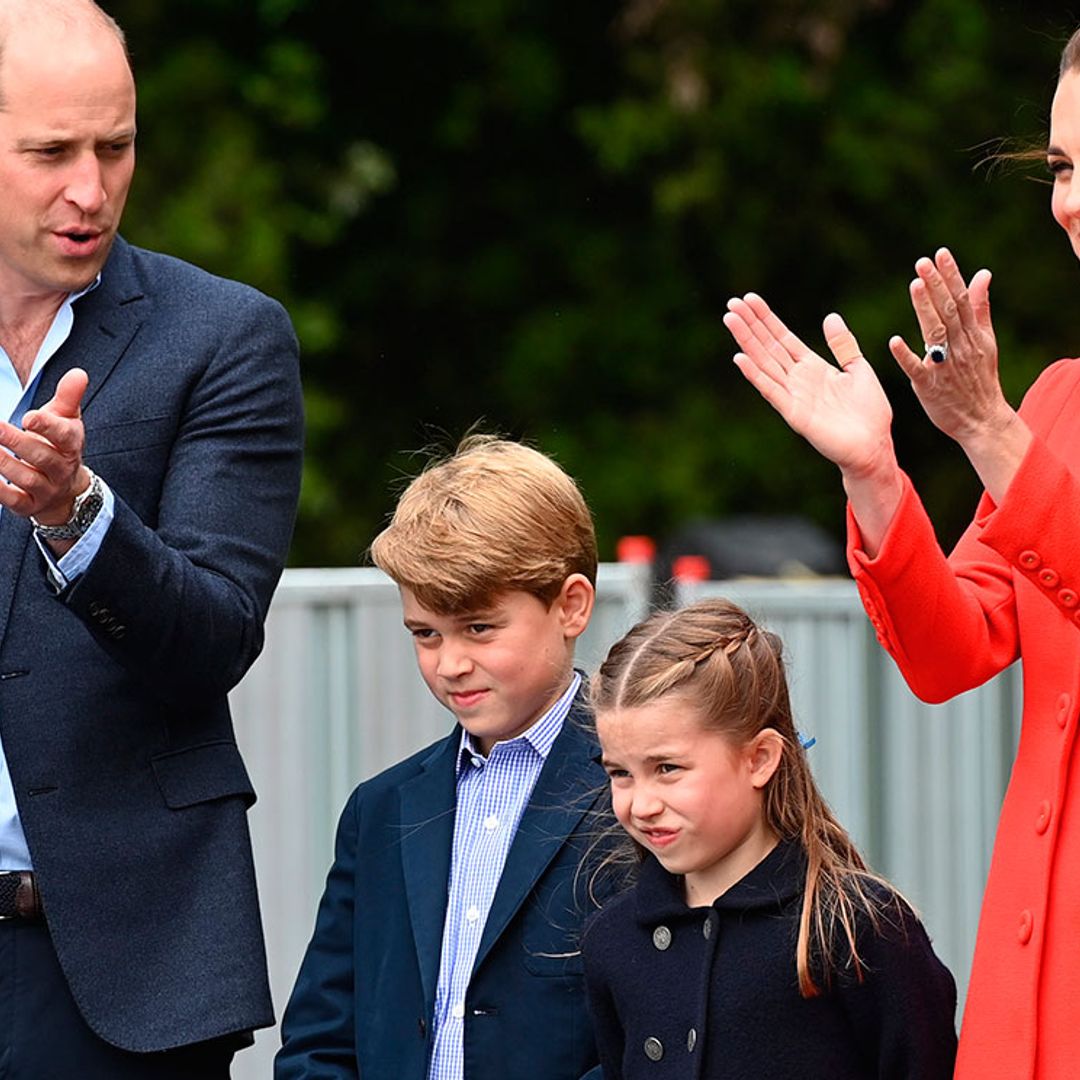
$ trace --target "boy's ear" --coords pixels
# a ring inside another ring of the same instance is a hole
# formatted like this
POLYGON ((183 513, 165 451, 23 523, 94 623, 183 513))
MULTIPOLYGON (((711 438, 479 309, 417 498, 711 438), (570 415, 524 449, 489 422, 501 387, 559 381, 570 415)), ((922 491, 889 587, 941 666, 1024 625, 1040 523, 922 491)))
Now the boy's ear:
POLYGON ((554 602, 558 607, 564 635, 568 639, 576 639, 587 627, 595 603, 595 590, 588 578, 578 572, 566 578, 554 602))
POLYGON ((782 736, 774 728, 765 728, 753 738, 747 748, 751 782, 755 788, 763 788, 773 777, 781 761, 784 743, 782 736))

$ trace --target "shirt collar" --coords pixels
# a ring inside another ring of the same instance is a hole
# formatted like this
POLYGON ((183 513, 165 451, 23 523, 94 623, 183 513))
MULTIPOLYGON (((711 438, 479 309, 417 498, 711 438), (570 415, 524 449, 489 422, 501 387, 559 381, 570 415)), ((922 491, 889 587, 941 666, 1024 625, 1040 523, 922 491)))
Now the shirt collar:
MULTIPOLYGON (((562 728, 565 718, 568 714, 582 682, 581 673, 575 670, 568 686, 556 701, 524 732, 512 739, 496 743, 495 746, 529 746, 545 761, 562 728)), ((459 749, 458 773, 475 759, 486 760, 476 747, 469 732, 463 730, 459 749)))

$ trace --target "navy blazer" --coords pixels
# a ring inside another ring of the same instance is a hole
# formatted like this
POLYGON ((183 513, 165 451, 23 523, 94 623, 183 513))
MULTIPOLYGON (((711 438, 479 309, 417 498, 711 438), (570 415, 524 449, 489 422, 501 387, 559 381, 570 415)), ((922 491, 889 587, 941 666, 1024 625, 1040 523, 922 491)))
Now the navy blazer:
MULTIPOLYGON (((283 1020, 283 1046, 275 1063, 275 1080, 325 1080, 362 1077, 366 1080, 426 1080, 432 1044, 432 1022, 448 893, 456 795, 456 764, 462 729, 457 726, 449 736, 356 788, 345 808, 339 826, 335 858, 319 908, 315 930, 283 1020)), ((590 898, 592 851, 607 819, 597 815, 607 784, 579 697, 552 748, 520 821, 485 925, 467 995, 464 1043, 466 1080, 578 1080, 599 1064, 585 1003, 580 938, 584 918, 595 907, 590 898)))
POLYGON ((286 556, 294 521, 303 444, 296 338, 282 306, 245 286, 217 278, 175 259, 133 248, 117 238, 98 287, 75 302, 72 335, 44 368, 34 405, 48 401, 64 371, 79 365, 90 374, 84 403, 85 460, 114 490, 116 515, 88 572, 59 596, 50 585, 27 519, 0 513, 0 732, 54 947, 76 1001, 90 1027, 109 1042, 131 1051, 159 1050, 273 1023, 246 816, 254 795, 234 738, 226 697, 260 651, 264 616, 286 556))

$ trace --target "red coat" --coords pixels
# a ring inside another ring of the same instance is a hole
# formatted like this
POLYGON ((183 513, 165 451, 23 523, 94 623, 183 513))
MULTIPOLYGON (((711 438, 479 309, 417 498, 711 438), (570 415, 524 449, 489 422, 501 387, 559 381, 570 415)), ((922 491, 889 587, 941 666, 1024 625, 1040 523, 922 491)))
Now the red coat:
POLYGON ((1000 507, 984 493, 974 519, 947 560, 941 551, 925 512, 906 477, 903 498, 876 560, 861 551, 859 533, 849 510, 849 560, 862 600, 882 644, 891 653, 912 690, 925 701, 940 702, 983 683, 1019 656, 1023 657, 1024 705, 1020 744, 1001 814, 982 911, 955 1072, 961 1080, 1074 1080, 1080 1076, 1080 753, 1076 752, 1080 690, 1080 360, 1062 360, 1044 371, 1019 410, 1036 436, 1000 507))

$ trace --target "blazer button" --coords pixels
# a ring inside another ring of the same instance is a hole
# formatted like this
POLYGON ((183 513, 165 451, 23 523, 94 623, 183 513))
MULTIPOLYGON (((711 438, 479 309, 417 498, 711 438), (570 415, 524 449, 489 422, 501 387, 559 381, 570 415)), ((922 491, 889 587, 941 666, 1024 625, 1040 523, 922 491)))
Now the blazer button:
POLYGON ((1058 594, 1058 601, 1062 606, 1070 609, 1076 607, 1079 599, 1077 594, 1074 590, 1067 588, 1062 588, 1058 594))
POLYGON ((713 928, 711 916, 705 918, 706 919, 703 925, 702 930, 703 935, 706 940, 712 939, 713 928))
POLYGON ((1024 569, 1032 571, 1036 570, 1041 564, 1041 559, 1037 552, 1030 550, 1025 550, 1019 556, 1018 561, 1020 566, 1024 569))
POLYGON ((418 1033, 421 1038, 426 1038, 427 1030, 426 1020, 421 1016, 418 1020, 418 1033))
POLYGON ((660 951, 666 951, 670 946, 672 942, 672 933, 668 927, 661 925, 654 930, 652 937, 653 943, 656 949, 660 951))
POLYGON ((1040 803, 1035 825, 1035 830, 1040 835, 1044 834, 1047 830, 1050 824, 1052 816, 1052 808, 1051 804, 1048 800, 1044 800, 1040 803))
POLYGON ((1055 588, 1060 582, 1060 578, 1057 572, 1050 568, 1046 567, 1041 570, 1038 575, 1038 579, 1043 586, 1049 589, 1055 588))
POLYGON ((645 1040, 644 1047, 644 1051, 649 1060, 655 1062, 659 1062, 662 1058, 664 1053, 664 1049, 660 1040, 654 1037, 650 1037, 645 1040))
POLYGON ((1032 935, 1033 927, 1033 918, 1030 910, 1025 909, 1021 912, 1018 927, 1017 937, 1020 944, 1024 945, 1028 944, 1032 935))
POLYGON ((696 1046, 698 1036, 695 1028, 691 1028, 688 1033, 687 1038, 687 1048, 688 1052, 692 1053, 696 1046))

